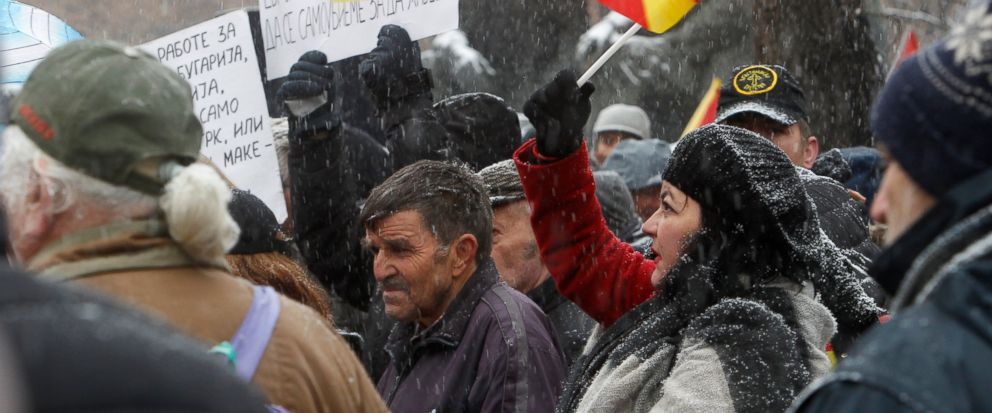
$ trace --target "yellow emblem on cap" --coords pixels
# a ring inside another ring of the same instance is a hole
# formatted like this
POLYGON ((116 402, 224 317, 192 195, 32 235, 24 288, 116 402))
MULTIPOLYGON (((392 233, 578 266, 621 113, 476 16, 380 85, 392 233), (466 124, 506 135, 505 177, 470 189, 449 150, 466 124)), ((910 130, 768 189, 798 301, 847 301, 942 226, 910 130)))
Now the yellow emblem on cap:
POLYGON ((733 86, 736 91, 743 95, 754 95, 766 93, 772 90, 776 87, 778 79, 777 73, 768 66, 756 65, 747 67, 736 74, 733 79, 733 86))

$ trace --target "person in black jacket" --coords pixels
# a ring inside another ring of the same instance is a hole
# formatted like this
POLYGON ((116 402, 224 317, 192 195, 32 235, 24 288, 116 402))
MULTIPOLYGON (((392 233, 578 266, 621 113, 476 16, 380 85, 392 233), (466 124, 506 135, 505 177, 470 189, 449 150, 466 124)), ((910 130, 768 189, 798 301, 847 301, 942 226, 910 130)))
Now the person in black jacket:
MULTIPOLYGON (((98 411, 159 412, 170 411, 223 412, 266 412, 263 395, 236 376, 223 357, 207 353, 203 347, 159 322, 101 296, 71 286, 50 284, 8 269, 1 269, 0 276, 0 328, 5 335, 6 347, 20 369, 21 386, 32 411, 98 411)), ((5 369, 4 374, 16 373, 5 369)))
POLYGON ((872 205, 872 218, 888 226, 883 253, 874 261, 870 274, 893 296, 892 320, 866 334, 836 371, 795 403, 796 412, 908 411, 929 412, 991 411, 992 399, 988 392, 992 359, 992 196, 992 157, 987 136, 992 123, 992 57, 985 53, 992 45, 992 30, 985 24, 992 16, 988 1, 969 11, 965 25, 952 29, 951 35, 899 65, 873 106, 872 129, 889 164, 872 205))

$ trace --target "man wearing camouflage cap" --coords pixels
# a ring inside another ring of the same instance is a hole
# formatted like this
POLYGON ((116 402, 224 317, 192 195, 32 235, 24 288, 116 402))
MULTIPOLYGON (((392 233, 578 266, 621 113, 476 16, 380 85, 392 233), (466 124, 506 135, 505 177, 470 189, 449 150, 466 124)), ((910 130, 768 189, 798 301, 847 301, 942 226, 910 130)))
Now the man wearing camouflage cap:
POLYGON ((253 286, 229 274, 223 255, 237 242, 239 229, 226 210, 231 191, 209 166, 194 163, 201 145, 202 128, 195 114, 189 84, 149 55, 135 48, 107 42, 78 41, 54 50, 34 71, 13 103, 12 123, 4 132, 0 187, 8 219, 11 247, 17 261, 43 278, 54 281, 70 281, 108 294, 161 318, 204 343, 204 351, 217 343, 239 375, 260 387, 271 402, 295 412, 384 411, 383 403, 346 344, 317 313, 268 289, 253 286))
POLYGON ((493 239, 492 256, 501 279, 515 289, 525 294, 538 305, 547 316, 552 325, 569 365, 580 355, 591 330, 596 323, 572 302, 560 295, 548 269, 543 264, 530 221, 531 210, 526 200, 516 168, 512 160, 505 160, 487 167, 478 172, 488 190, 493 212, 493 239))

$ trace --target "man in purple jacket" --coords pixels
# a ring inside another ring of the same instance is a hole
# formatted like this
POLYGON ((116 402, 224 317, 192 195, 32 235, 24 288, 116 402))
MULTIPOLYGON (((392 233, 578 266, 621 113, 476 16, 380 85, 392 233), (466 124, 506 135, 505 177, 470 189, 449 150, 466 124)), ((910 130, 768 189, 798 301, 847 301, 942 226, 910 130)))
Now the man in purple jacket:
POLYGON ((366 230, 365 244, 374 255, 374 274, 383 295, 386 315, 401 322, 392 332, 386 349, 392 361, 378 384, 378 389, 392 412, 553 412, 565 377, 563 356, 546 317, 539 307, 525 296, 499 281, 499 275, 490 256, 492 245, 492 213, 487 192, 480 178, 463 166, 437 161, 420 161, 400 170, 373 190, 362 211, 360 221, 366 230))

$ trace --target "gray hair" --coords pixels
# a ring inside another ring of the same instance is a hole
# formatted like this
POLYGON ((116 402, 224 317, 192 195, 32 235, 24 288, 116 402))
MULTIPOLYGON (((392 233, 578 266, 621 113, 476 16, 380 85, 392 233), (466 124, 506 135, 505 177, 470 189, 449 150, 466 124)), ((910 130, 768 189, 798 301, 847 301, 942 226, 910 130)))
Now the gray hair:
POLYGON ((231 197, 230 191, 215 171, 206 165, 197 164, 173 169, 172 175, 161 196, 157 198, 125 187, 113 185, 73 170, 44 153, 15 124, 4 129, 3 138, 4 146, 0 160, 0 187, 10 207, 10 202, 23 202, 26 189, 39 179, 43 179, 54 203, 52 212, 57 213, 72 209, 84 202, 96 208, 108 210, 121 217, 150 216, 160 210, 164 215, 170 236, 197 263, 218 263, 237 241, 240 230, 228 211, 227 205, 231 197))

